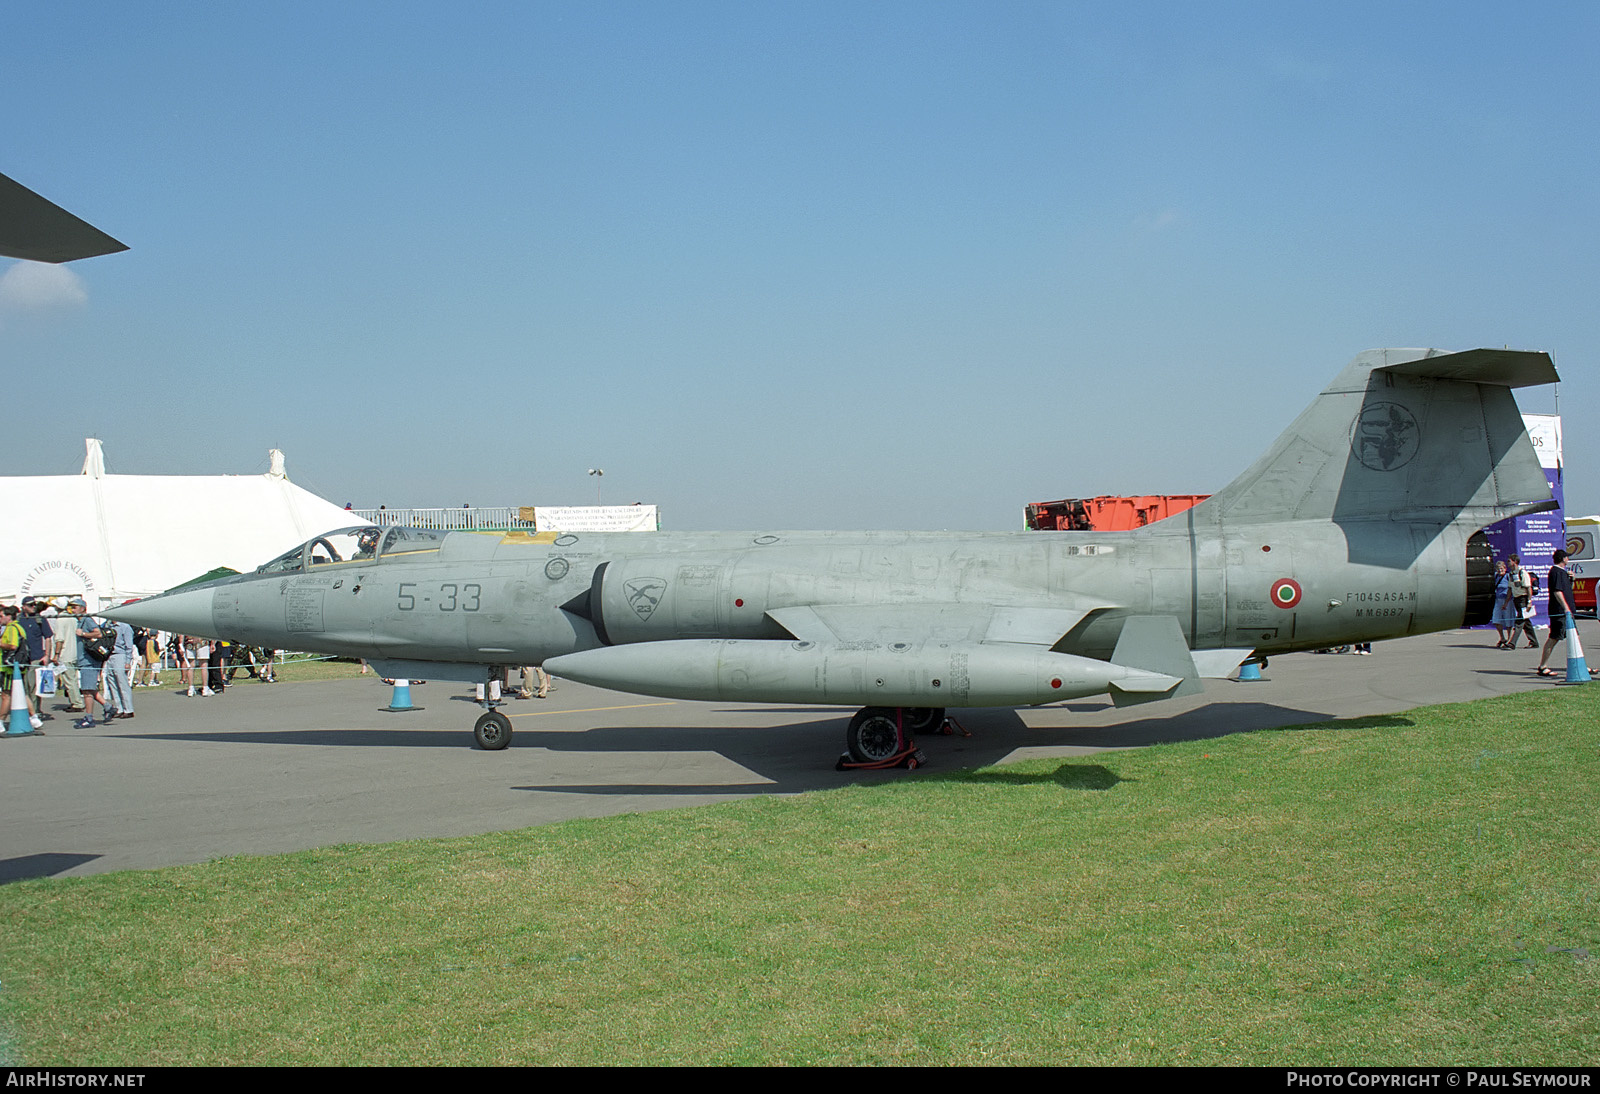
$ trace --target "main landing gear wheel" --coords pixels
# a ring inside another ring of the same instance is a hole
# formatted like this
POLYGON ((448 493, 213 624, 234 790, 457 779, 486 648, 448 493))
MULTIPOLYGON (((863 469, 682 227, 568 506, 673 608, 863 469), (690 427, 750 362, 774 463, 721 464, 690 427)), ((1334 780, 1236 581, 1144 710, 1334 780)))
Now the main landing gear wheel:
POLYGON ((904 727, 908 734, 929 733, 937 731, 945 720, 945 708, 903 708, 904 727))
MULTIPOLYGON (((846 741, 848 753, 857 763, 873 763, 888 760, 902 750, 900 727, 895 708, 867 707, 856 713, 848 724, 846 741)), ((910 728, 909 718, 905 727, 910 728)))
POLYGON ((497 711, 491 710, 482 715, 474 725, 474 738, 480 749, 492 751, 505 749, 508 745, 512 734, 512 727, 508 718, 497 711))

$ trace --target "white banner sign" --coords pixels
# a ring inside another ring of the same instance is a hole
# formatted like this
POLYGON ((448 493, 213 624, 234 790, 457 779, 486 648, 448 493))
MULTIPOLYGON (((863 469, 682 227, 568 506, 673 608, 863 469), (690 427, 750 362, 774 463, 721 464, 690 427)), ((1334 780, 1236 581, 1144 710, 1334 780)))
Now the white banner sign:
POLYGON ((1541 467, 1548 469, 1562 467, 1561 419, 1558 415, 1523 414, 1526 430, 1540 460, 1541 467))
POLYGON ((658 506, 637 504, 624 506, 534 506, 534 520, 537 532, 626 532, 659 530, 658 506))

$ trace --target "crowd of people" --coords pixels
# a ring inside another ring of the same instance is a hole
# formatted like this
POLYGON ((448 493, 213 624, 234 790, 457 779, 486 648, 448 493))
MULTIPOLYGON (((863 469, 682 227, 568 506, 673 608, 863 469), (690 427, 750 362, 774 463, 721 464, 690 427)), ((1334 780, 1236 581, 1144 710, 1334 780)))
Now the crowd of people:
MULTIPOLYGON (((1497 649, 1516 650, 1519 637, 1527 638, 1526 649, 1540 648, 1530 609, 1540 590, 1539 576, 1522 566, 1519 557, 1513 554, 1506 560, 1495 562, 1495 600, 1492 621, 1499 635, 1497 649)), ((1549 628, 1535 673, 1540 676, 1553 678, 1561 675, 1547 666, 1558 645, 1564 642, 1575 617, 1574 583, 1567 567, 1569 553, 1559 549, 1553 553, 1553 563, 1545 583, 1549 628)), ((1600 676, 1600 669, 1590 669, 1590 677, 1600 676)))
MULTIPOLYGON (((30 725, 37 731, 50 716, 44 702, 53 697, 66 700, 55 708, 80 717, 72 723, 75 728, 89 728, 135 717, 133 690, 163 686, 162 673, 176 671, 178 684, 188 696, 211 697, 224 693, 235 669, 245 669, 263 683, 275 683, 277 652, 200 637, 152 631, 90 615, 83 597, 70 597, 60 606, 48 598, 24 597, 19 605, 0 605, 0 734, 10 725, 13 679, 22 678, 30 725)), ((516 697, 545 699, 553 688, 549 675, 539 666, 525 666, 516 697)), ((502 685, 509 691, 508 670, 492 682, 492 701, 500 701, 502 685)))
MULTIPOLYGON (((147 630, 89 615, 85 600, 74 596, 59 606, 44 598, 27 597, 18 605, 0 605, 4 626, 0 633, 0 726, 8 725, 13 704, 12 683, 19 675, 23 683, 30 724, 37 731, 47 717, 43 701, 56 694, 65 699, 64 712, 83 716, 72 724, 77 728, 89 728, 135 717, 133 692, 137 688, 162 686, 162 671, 171 667, 189 696, 215 696, 226 690, 232 643, 147 630)), ((258 663, 252 651, 252 673, 266 682, 276 682, 271 653, 258 663)))

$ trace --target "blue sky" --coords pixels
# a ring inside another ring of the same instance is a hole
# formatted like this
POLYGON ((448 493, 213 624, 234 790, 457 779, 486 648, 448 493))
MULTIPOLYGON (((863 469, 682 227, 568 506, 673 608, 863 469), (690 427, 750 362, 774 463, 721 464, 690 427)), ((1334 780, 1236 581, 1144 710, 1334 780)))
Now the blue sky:
MULTIPOLYGON (((1564 375, 1569 512, 1600 511, 1597 275, 1600 211, 1600 5, 947 3, 127 4, 65 2, 0 9, 6 100, 0 169, 132 246, 52 276, 0 261, 0 365, 43 428, 10 430, 8 474, 74 473, 86 434, 103 437, 111 472, 256 473, 282 447, 293 479, 342 505, 588 504, 601 466, 606 501, 657 501, 667 528, 1016 528, 1026 501, 1107 493, 1211 492, 1243 469, 1356 351, 1381 345, 1551 349, 1564 375)), ((1523 392, 1525 410, 1553 410, 1550 388, 1523 392)))

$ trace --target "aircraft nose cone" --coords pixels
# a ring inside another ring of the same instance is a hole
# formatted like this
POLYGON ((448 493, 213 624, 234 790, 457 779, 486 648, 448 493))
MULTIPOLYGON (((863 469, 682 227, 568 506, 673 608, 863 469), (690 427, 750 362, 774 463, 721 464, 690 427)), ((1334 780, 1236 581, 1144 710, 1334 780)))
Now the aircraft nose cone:
POLYGON ((101 612, 104 617, 137 626, 185 634, 214 637, 213 608, 214 590, 207 588, 167 593, 101 612))

